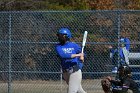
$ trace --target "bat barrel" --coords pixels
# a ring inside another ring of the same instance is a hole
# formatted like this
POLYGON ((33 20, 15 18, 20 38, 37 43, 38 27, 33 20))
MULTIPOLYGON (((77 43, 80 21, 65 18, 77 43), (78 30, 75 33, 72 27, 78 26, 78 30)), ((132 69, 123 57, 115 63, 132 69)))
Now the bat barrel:
POLYGON ((82 45, 82 53, 83 53, 86 41, 88 32, 86 30, 84 33, 82 45))

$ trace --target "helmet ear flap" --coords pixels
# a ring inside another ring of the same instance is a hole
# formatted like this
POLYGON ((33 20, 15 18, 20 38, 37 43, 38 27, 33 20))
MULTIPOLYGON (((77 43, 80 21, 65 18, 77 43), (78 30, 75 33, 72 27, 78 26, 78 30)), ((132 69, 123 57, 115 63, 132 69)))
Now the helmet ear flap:
POLYGON ((67 38, 68 37, 65 33, 63 36, 63 37, 67 38))
POLYGON ((64 36, 68 42, 70 39, 68 35, 64 35, 64 36))

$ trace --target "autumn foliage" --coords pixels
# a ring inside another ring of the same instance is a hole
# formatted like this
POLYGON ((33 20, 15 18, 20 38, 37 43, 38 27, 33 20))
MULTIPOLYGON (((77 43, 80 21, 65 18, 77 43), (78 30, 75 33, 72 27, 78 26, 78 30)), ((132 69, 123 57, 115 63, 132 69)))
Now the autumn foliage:
POLYGON ((120 9, 135 10, 139 10, 140 8, 140 0, 0 0, 0 9, 1 11, 6 10, 111 10, 120 9))

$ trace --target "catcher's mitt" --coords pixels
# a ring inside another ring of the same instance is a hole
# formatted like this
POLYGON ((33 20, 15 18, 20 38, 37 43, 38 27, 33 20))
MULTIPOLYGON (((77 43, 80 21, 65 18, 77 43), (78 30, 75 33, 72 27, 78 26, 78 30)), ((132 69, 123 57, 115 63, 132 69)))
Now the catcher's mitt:
POLYGON ((105 93, 111 93, 110 86, 111 88, 111 84, 110 81, 106 78, 102 80, 101 79, 101 84, 103 89, 105 93))

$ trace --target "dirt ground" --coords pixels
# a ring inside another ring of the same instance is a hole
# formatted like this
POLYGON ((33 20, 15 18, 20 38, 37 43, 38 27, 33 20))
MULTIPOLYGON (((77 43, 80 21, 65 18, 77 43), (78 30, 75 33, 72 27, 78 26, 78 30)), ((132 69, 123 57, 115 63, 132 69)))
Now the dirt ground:
MULTIPOLYGON (((63 81, 51 81, 53 80, 45 81, 37 80, 31 81, 33 80, 30 80, 26 81, 14 81, 9 85, 7 84, 9 83, 1 82, 0 85, 0 91, 1 89, 0 93, 9 93, 7 92, 8 90, 8 85, 9 87, 10 85, 10 89, 9 89, 11 92, 12 93, 66 93, 67 87, 66 83, 63 81)), ((82 80, 82 85, 85 91, 87 91, 87 93, 103 93, 103 90, 101 88, 100 79, 96 79, 92 80, 86 79, 88 80, 82 80)))

